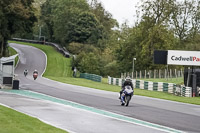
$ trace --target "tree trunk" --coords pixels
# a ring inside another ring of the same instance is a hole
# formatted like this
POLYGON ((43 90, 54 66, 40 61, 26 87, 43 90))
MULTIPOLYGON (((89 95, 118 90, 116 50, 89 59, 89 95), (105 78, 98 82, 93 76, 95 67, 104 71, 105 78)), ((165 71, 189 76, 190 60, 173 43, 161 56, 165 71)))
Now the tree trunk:
POLYGON ((1 46, 0 51, 0 57, 2 57, 6 56, 7 43, 7 39, 5 38, 4 38, 0 41, 1 46))
POLYGON ((5 39, 4 38, 3 49, 3 56, 6 56, 7 45, 7 41, 9 40, 5 39))
POLYGON ((4 40, 3 38, 1 42, 1 46, 0 57, 4 56, 3 55, 3 50, 4 40))

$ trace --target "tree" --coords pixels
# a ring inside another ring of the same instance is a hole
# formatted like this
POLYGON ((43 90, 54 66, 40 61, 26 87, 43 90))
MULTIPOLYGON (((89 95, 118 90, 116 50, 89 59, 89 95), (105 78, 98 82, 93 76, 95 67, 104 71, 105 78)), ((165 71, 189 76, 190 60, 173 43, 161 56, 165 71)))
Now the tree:
POLYGON ((100 64, 98 55, 95 54, 91 52, 86 54, 85 52, 81 52, 83 53, 79 54, 79 57, 81 57, 81 59, 79 63, 79 70, 84 73, 87 72, 85 73, 90 73, 100 75, 100 73, 99 62, 100 64))
POLYGON ((17 32, 23 32, 25 31, 30 32, 34 23, 36 20, 36 18, 34 14, 34 9, 32 4, 33 0, 1 0, 0 9, 0 19, 1 17, 0 25, 0 45, 1 43, 0 52, 0 56, 4 56, 6 55, 7 41, 7 40, 11 38, 11 35, 15 34, 17 32))
POLYGON ((71 26, 70 26, 67 38, 68 42, 66 43, 75 42, 86 44, 97 44, 99 39, 102 39, 102 27, 96 18, 94 14, 87 12, 83 12, 78 15, 78 20, 77 20, 73 23, 71 23, 71 26))
POLYGON ((187 37, 191 28, 190 24, 195 21, 192 20, 194 16, 193 17, 193 12, 195 8, 196 7, 192 5, 195 5, 194 1, 183 0, 185 1, 183 2, 179 2, 175 3, 173 9, 174 9, 172 15, 172 25, 171 25, 173 28, 177 37, 179 38, 179 47, 183 47, 184 41, 187 37))
POLYGON ((137 70, 138 70, 154 68, 157 67, 153 65, 153 56, 154 50, 162 50, 173 49, 176 45, 176 40, 174 36, 173 31, 168 29, 168 22, 170 18, 170 13, 171 15, 172 11, 171 5, 173 5, 173 1, 169 0, 165 1, 166 0, 154 0, 152 1, 145 1, 140 8, 143 12, 142 13, 140 22, 134 27, 131 29, 125 28, 126 37, 121 44, 118 50, 116 51, 120 54, 118 54, 118 61, 120 68, 121 72, 128 71, 132 72, 132 63, 133 57, 138 59, 137 60, 137 64, 135 68, 137 70))
POLYGON ((108 41, 112 35, 113 33, 113 32, 112 28, 117 27, 118 27, 118 22, 114 19, 112 17, 112 13, 111 15, 108 11, 107 12, 104 8, 101 2, 98 2, 98 0, 92 0, 90 4, 91 11, 96 17, 99 22, 102 26, 102 39, 98 41, 98 44, 97 44, 99 48, 103 49, 109 45, 108 41))
MULTIPOLYGON (((70 39, 71 29, 74 24, 76 24, 79 18, 78 17, 81 13, 89 11, 89 6, 86 0, 78 0, 74 1, 70 0, 49 0, 50 2, 48 10, 49 10, 45 15, 51 23, 51 25, 53 29, 53 35, 52 35, 55 39, 56 42, 60 43, 65 46, 65 45, 70 43, 71 42, 70 39), (50 17, 47 16, 49 15, 50 17), (52 14, 49 14, 50 13, 52 14)), ((45 4, 47 4, 46 2, 45 4)))
POLYGON ((46 0, 46 2, 44 2, 41 6, 41 14, 40 18, 41 22, 42 23, 46 26, 47 30, 46 34, 45 32, 46 37, 48 40, 53 42, 55 41, 54 32, 54 23, 52 17, 53 19, 53 10, 55 6, 55 1, 53 0, 46 0))

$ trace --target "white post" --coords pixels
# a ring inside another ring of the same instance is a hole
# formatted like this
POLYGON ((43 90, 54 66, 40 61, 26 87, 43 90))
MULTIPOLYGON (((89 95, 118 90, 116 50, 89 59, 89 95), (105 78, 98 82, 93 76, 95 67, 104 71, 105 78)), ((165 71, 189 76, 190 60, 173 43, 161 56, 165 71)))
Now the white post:
POLYGON ((168 70, 169 72, 168 68, 168 64, 167 66, 167 80, 168 82, 169 75, 168 70))
POLYGON ((158 72, 159 70, 159 79, 162 77, 160 75, 162 74, 160 72, 161 70, 159 68, 158 72))
POLYGON ((149 70, 149 80, 151 77, 151 70, 149 70))
POLYGON ((177 80, 177 72, 175 68, 175 76, 177 80))
MULTIPOLYGON (((134 60, 136 60, 136 58, 133 58, 133 70, 132 71, 134 75, 134 60)), ((133 77, 133 76, 132 75, 132 77, 133 77)))
POLYGON ((183 70, 181 68, 181 75, 179 76, 183 77, 183 70))
POLYGON ((172 78, 172 70, 170 68, 170 78, 172 78))
POLYGON ((136 72, 136 80, 137 78, 137 70, 136 72))

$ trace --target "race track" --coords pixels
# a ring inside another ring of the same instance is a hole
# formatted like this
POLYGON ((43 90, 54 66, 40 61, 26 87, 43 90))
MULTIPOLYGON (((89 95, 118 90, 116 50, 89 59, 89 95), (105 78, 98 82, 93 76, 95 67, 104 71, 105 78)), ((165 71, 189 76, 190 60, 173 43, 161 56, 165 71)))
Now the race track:
MULTIPOLYGON (((129 117, 135 119, 137 119, 152 123, 182 131, 187 132, 200 132, 200 127, 199 129, 200 121, 200 106, 175 102, 140 96, 134 96, 130 103, 129 107, 121 107, 118 97, 118 93, 103 91, 85 87, 82 87, 60 83, 41 77, 41 74, 45 71, 46 63, 46 59, 45 54, 41 51, 33 47, 16 44, 13 43, 9 45, 13 47, 19 52, 20 60, 16 68, 15 72, 20 80, 20 89, 25 90, 29 90, 35 92, 37 92, 65 100, 70 101, 98 109, 129 117), (40 75, 38 79, 35 82, 32 77, 32 73, 36 68, 40 75), (29 73, 27 77, 24 77, 23 73, 24 69, 28 69, 29 73)), ((146 129, 145 125, 144 127, 137 131, 140 132, 144 132, 148 131, 151 132, 155 132, 152 128, 146 129)), ((132 131, 134 126, 129 126, 126 128, 132 128, 127 130, 132 131)), ((113 125, 113 128, 119 127, 122 122, 117 125, 113 125)), ((101 126, 106 125, 105 121, 101 126)))

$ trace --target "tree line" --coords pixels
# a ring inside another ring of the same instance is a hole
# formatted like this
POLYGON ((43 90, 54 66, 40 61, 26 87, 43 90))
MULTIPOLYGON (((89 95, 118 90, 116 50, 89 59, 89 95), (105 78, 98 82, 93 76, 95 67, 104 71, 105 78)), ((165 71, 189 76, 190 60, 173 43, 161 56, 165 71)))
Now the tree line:
POLYGON ((73 59, 73 66, 76 66, 80 72, 84 72, 98 74, 102 76, 119 76, 121 72, 132 72, 132 63, 133 58, 137 58, 135 65, 135 70, 147 70, 160 68, 164 68, 164 65, 157 65, 153 64, 153 54, 154 50, 168 50, 172 49, 185 50, 200 50, 200 7, 200 0, 181 0, 177 1, 171 0, 153 0, 151 1, 145 0, 139 3, 138 6, 132 8, 137 8, 137 20, 134 26, 130 27, 126 23, 119 25, 109 12, 105 10, 101 2, 97 0, 90 0, 89 2, 86 0, 43 0, 30 1, 11 0, 12 2, 3 0, 4 4, 13 6, 13 8, 6 8, 0 3, 0 16, 4 17, 3 21, 0 21, 0 29, 1 56, 3 55, 4 47, 6 47, 6 40, 12 37, 20 37, 30 39, 38 38, 38 36, 43 35, 49 41, 58 43, 63 47, 70 51, 71 54, 77 55, 73 59), (3 30, 8 32, 7 38, 1 39, 4 34, 3 30), (19 13, 10 11, 11 9, 20 11, 19 13), (21 6, 24 8, 19 8, 21 6), (11 23, 15 20, 13 24, 11 23))

